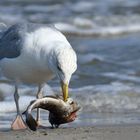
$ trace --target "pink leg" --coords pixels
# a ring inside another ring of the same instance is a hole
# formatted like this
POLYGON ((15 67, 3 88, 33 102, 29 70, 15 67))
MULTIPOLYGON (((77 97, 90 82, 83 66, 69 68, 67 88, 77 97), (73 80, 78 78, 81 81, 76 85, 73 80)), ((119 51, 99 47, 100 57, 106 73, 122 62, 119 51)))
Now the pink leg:
POLYGON ((24 124, 24 120, 23 120, 21 115, 17 115, 15 120, 13 122, 11 126, 11 127, 13 130, 17 130, 26 129, 27 127, 25 123, 24 124))
POLYGON ((20 112, 19 107, 18 100, 19 102, 18 88, 16 84, 15 89, 14 97, 17 111, 17 115, 16 118, 13 122, 11 126, 12 129, 15 130, 26 129, 27 127, 23 119, 22 120, 22 116, 20 112))

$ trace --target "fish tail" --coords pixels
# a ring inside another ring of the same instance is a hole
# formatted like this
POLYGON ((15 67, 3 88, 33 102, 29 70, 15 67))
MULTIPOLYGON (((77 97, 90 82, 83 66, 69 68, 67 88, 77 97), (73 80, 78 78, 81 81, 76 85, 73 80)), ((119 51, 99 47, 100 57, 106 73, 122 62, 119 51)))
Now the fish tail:
POLYGON ((26 111, 26 122, 28 126, 31 130, 36 131, 37 129, 37 122, 36 121, 30 113, 29 115, 26 111))

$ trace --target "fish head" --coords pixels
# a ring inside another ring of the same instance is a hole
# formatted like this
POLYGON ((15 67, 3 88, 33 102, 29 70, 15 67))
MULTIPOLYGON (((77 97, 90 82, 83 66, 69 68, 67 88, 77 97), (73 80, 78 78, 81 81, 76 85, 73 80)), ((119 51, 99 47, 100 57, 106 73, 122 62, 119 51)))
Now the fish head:
POLYGON ((61 110, 60 108, 60 112, 54 112, 50 111, 49 114, 49 121, 53 127, 54 126, 57 127, 61 124, 67 123, 71 122, 75 120, 77 116, 76 113, 79 111, 80 107, 78 103, 71 98, 68 98, 67 102, 63 102, 63 100, 61 100, 62 104, 63 104, 61 110))

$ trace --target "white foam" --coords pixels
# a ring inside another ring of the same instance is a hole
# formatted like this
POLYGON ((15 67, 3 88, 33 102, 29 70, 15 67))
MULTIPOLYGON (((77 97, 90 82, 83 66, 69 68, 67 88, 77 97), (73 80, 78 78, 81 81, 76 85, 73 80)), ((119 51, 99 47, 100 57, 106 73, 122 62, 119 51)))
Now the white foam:
MULTIPOLYGON (((140 87, 132 84, 126 84, 118 82, 114 82, 110 84, 100 85, 92 85, 78 88, 72 89, 70 89, 69 93, 71 97, 75 99, 80 105, 82 108, 81 112, 91 113, 95 112, 106 113, 110 112, 112 113, 121 112, 119 113, 130 112, 140 112, 139 105, 140 107, 140 99, 139 101, 140 93, 140 87)), ((0 107, 1 105, 0 112, 15 112, 16 110, 14 100, 12 94, 10 97, 6 98, 5 99, 5 100, 0 102, 0 107)), ((26 95, 25 92, 24 94, 20 96, 20 102, 19 100, 20 108, 21 110, 25 110, 27 106, 31 100, 35 99, 35 95, 33 96, 26 95)), ((52 89, 58 93, 60 93, 60 89, 59 87, 55 87, 52 89)), ((50 93, 47 94, 51 95, 50 93)))
POLYGON ((74 89, 70 89, 70 96, 80 103, 80 104, 82 108, 82 112, 91 113, 95 112, 106 113, 122 113, 127 112, 125 113, 132 112, 140 112, 139 105, 140 107, 140 99, 139 101, 140 93, 140 87, 130 84, 126 84, 118 82, 114 82, 110 84, 100 85, 95 85, 87 86, 79 88, 74 89))
MULTIPOLYGON (((14 91, 15 89, 13 85, 7 84, 0 84, 0 89, 1 95, 2 93, 4 97, 4 101, 0 101, 0 112, 16 112, 16 108, 13 95, 14 95, 14 91)), ((23 111, 26 109, 27 105, 29 105, 30 101, 35 99, 36 97, 37 89, 38 91, 37 87, 20 86, 19 85, 19 90, 18 90, 20 98, 19 97, 19 102, 20 110, 23 111)), ((43 88, 42 92, 44 96, 49 95, 53 95, 54 93, 51 87, 46 84, 43 88)))
POLYGON ((73 24, 77 27, 82 28, 86 28, 86 29, 94 27, 94 25, 92 21, 88 19, 84 18, 77 17, 77 19, 76 17, 73 21, 73 24))
MULTIPOLYGON (((8 100, 6 101, 1 101, 0 104, 0 112, 16 112, 16 108, 14 100, 9 100, 11 101, 8 100)), ((30 102, 31 101, 35 99, 35 96, 21 96, 19 100, 19 104, 20 108, 21 111, 25 111, 25 110, 29 104, 30 102)))

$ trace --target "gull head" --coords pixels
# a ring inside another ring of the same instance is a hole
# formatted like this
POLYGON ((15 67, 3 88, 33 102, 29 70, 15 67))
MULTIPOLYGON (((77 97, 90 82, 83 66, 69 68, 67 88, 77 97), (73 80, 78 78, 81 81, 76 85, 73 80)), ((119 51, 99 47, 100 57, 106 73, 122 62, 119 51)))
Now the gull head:
POLYGON ((53 53, 53 61, 51 61, 52 65, 52 68, 55 73, 59 79, 60 81, 63 94, 64 101, 67 101, 68 95, 68 85, 69 85, 72 74, 76 71, 77 67, 77 57, 75 52, 71 46, 69 45, 65 46, 67 45, 62 45, 60 48, 60 46, 55 48, 55 51, 53 53))

